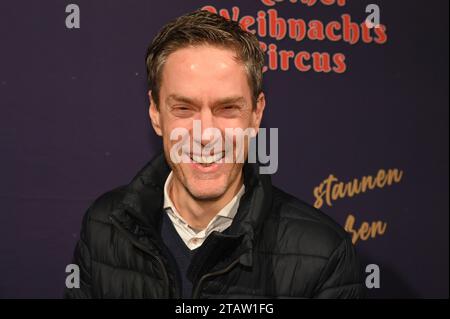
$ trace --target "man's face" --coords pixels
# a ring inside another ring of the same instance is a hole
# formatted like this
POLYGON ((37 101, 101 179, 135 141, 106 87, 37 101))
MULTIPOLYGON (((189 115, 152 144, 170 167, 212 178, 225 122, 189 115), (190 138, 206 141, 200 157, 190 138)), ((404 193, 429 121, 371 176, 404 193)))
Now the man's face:
MULTIPOLYGON (((162 136, 165 156, 176 177, 193 198, 204 200, 213 200, 219 198, 236 183, 241 176, 243 162, 236 163, 236 137, 233 141, 234 159, 232 163, 224 162, 225 150, 225 129, 244 129, 252 128, 258 131, 265 103, 263 93, 259 98, 255 108, 252 102, 252 94, 247 75, 244 65, 235 59, 235 51, 207 45, 180 49, 169 55, 162 71, 159 105, 155 105, 155 101, 151 100, 150 113, 153 127, 158 135, 162 136), (171 156, 171 150, 180 139, 170 140, 171 133, 178 127, 189 131, 189 151, 185 151, 185 156, 189 157, 191 163, 177 163, 171 156), (201 152, 205 153, 205 146, 218 141, 217 136, 194 136, 194 120, 199 120, 201 124, 201 134, 207 129, 214 128, 220 130, 221 148, 216 147, 207 151, 211 158, 201 157, 201 152)), ((246 142, 243 149, 245 159, 248 151, 246 142)))

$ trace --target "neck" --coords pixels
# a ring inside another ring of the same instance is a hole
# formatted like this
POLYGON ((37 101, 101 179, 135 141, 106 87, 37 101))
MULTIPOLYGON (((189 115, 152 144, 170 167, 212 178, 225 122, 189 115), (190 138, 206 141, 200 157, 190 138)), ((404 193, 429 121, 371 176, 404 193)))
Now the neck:
POLYGON ((212 200, 200 200, 192 196, 186 189, 182 183, 178 180, 176 176, 173 177, 169 185, 169 195, 179 213, 192 228, 199 230, 206 228, 210 221, 218 214, 220 210, 228 204, 239 191, 243 184, 243 174, 241 170, 239 175, 223 195, 212 200))

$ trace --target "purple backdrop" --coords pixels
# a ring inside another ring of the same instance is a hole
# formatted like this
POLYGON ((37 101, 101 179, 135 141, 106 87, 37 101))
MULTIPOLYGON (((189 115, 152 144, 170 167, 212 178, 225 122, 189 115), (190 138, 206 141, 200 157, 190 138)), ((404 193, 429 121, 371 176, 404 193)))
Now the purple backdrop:
POLYGON ((80 29, 67 29, 65 8, 71 1, 0 1, 0 177, 0 298, 30 297, 35 298, 60 297, 64 286, 65 266, 70 262, 84 212, 94 198, 113 187, 127 183, 134 175, 161 147, 148 122, 144 58, 146 47, 161 26, 170 19, 206 5, 229 9, 238 6, 242 15, 256 16, 258 11, 277 10, 279 16, 330 21, 347 12, 357 21, 364 21, 366 5, 375 1, 381 9, 381 23, 387 26, 388 41, 382 45, 361 43, 351 45, 342 41, 304 41, 261 39, 268 44, 275 42, 280 50, 341 52, 346 55, 346 73, 301 72, 296 69, 267 71, 264 83, 268 101, 263 127, 279 127, 279 170, 273 178, 275 184, 311 204, 315 202, 313 189, 331 174, 344 182, 374 174, 380 169, 396 168, 404 172, 401 181, 390 186, 334 201, 332 207, 325 205, 321 208, 344 226, 349 213, 356 217, 355 228, 364 222, 381 221, 386 224, 385 234, 355 242, 364 264, 376 263, 381 268, 381 289, 368 291, 371 297, 448 297, 449 242, 448 161, 449 117, 448 74, 449 36, 448 1, 348 0, 344 7, 282 2, 271 8, 257 0, 223 1, 212 0, 132 1, 74 1, 80 8, 80 29))

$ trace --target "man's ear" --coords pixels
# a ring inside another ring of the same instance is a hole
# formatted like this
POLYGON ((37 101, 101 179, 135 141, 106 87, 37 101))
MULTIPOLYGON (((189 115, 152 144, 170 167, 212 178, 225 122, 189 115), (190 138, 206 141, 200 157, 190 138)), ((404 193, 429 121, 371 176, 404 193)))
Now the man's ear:
POLYGON ((158 136, 162 136, 161 121, 160 116, 161 118, 160 112, 155 102, 152 97, 151 91, 149 91, 148 94, 150 102, 149 110, 149 114, 153 128, 158 136))
POLYGON ((254 110, 253 113, 254 118, 253 119, 254 123, 254 127, 257 133, 259 130, 263 115, 266 103, 264 93, 260 93, 256 102, 256 105, 254 110))

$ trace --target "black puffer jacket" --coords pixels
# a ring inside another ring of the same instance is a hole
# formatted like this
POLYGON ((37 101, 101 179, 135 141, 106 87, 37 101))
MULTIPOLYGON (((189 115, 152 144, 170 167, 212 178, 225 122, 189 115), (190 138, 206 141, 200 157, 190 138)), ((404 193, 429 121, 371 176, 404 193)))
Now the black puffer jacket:
MULTIPOLYGON (((207 238, 194 257, 188 275, 193 284, 192 298, 356 298, 362 296, 361 274, 352 244, 346 232, 337 224, 318 210, 272 186, 268 175, 258 175, 257 165, 245 164, 244 169, 244 180, 246 190, 234 220, 226 234, 214 232, 207 238)), ((162 155, 156 158, 140 171, 130 184, 105 194, 95 201, 84 217, 80 239, 76 247, 74 262, 80 267, 81 288, 66 289, 65 298, 180 298, 180 289, 175 270, 170 267, 160 233, 163 199, 163 185, 170 171, 162 155)))

